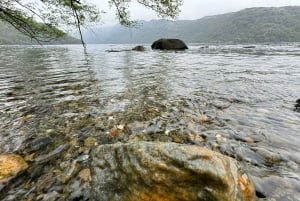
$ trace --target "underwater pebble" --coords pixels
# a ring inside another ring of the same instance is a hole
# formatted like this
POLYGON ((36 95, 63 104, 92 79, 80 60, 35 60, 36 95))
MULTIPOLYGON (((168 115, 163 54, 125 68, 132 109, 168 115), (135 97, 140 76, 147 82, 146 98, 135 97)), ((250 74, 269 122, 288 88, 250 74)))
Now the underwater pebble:
POLYGON ((89 137, 85 139, 84 142, 84 146, 89 148, 92 147, 99 145, 97 144, 97 140, 93 137, 89 137))
POLYGON ((0 155, 0 191, 1 189, 1 185, 6 182, 13 178, 28 168, 28 165, 22 157, 18 155, 14 154, 9 154, 5 155, 0 155))
POLYGON ((63 170, 70 166, 70 163, 72 162, 68 161, 64 161, 60 163, 59 166, 61 170, 63 170))
POLYGON ((65 184, 75 175, 77 168, 78 170, 78 165, 76 161, 73 161, 70 166, 71 167, 68 167, 67 171, 64 173, 63 174, 61 178, 61 182, 64 184, 65 184))
POLYGON ((219 144, 224 143, 228 140, 226 138, 219 134, 217 134, 216 137, 216 142, 219 144))
POLYGON ((83 162, 89 159, 89 155, 87 154, 83 154, 85 155, 81 155, 75 159, 77 162, 83 162))
POLYGON ((35 139, 30 142, 26 145, 27 150, 30 154, 30 152, 34 152, 38 151, 42 149, 45 149, 47 147, 52 143, 52 139, 48 137, 41 137, 36 139, 35 139))
POLYGON ((79 177, 81 181, 86 182, 90 182, 91 180, 91 173, 89 168, 87 168, 82 170, 78 173, 78 177, 79 177))
POLYGON ((53 129, 48 129, 46 130, 46 134, 52 135, 50 134, 55 134, 55 130, 53 129))
POLYGON ((57 193, 59 192, 54 191, 46 194, 44 194, 38 197, 38 200, 45 201, 57 201, 57 198, 58 200, 61 196, 61 194, 57 193))
POLYGON ((35 161, 39 164, 47 162, 52 159, 56 157, 62 152, 66 150, 69 146, 68 144, 63 144, 65 145, 61 145, 56 148, 56 149, 49 153, 45 155, 40 156, 35 159, 35 161))
POLYGON ((298 170, 300 167, 297 165, 298 164, 292 161, 288 161, 287 164, 287 166, 294 170, 298 170))

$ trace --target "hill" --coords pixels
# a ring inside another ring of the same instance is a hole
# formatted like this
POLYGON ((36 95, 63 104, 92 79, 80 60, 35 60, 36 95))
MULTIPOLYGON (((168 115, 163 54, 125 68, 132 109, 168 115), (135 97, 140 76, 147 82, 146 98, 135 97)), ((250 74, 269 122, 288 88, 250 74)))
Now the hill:
MULTIPOLYGON (((0 45, 22 45, 37 44, 37 42, 22 34, 9 24, 0 20, 0 28, 1 26, 0 33, 0 45)), ((47 44, 79 44, 80 42, 81 41, 77 39, 67 35, 65 37, 59 38, 56 40, 49 43, 44 43, 47 44)))
POLYGON ((225 42, 248 43, 271 42, 300 42, 300 6, 290 6, 288 7, 251 8, 249 8, 236 12, 225 14, 205 17, 197 20, 183 20, 175 21, 161 20, 141 21, 137 27, 133 28, 126 28, 119 25, 107 28, 97 28, 92 31, 87 31, 84 33, 85 39, 88 43, 150 43, 159 38, 180 38, 187 42, 225 42))

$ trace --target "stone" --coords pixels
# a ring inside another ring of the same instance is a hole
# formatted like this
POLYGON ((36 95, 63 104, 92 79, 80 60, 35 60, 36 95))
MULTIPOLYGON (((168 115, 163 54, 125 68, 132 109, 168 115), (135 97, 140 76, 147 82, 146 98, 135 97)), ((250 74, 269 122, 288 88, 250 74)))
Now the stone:
POLYGON ((300 112, 300 97, 296 102, 295 107, 295 111, 300 112))
POLYGON ((74 177, 73 176, 77 173, 75 172, 78 172, 79 165, 78 165, 76 160, 74 161, 70 164, 70 167, 66 169, 64 173, 61 175, 60 179, 63 184, 67 184, 65 183, 69 182, 70 179, 74 177))
POLYGON ((46 149, 50 144, 51 146, 52 140, 52 139, 46 136, 47 137, 41 137, 33 140, 29 142, 26 146, 28 152, 30 153, 46 149))
POLYGON ((173 143, 149 142, 133 142, 122 144, 122 143, 98 146, 92 151, 90 164, 92 181, 91 200, 106 201, 108 200, 113 201, 173 201, 177 200, 186 201, 206 200, 225 201, 254 201, 256 200, 254 187, 246 174, 242 173, 234 159, 201 147, 193 145, 185 145, 173 143))
POLYGON ((243 46, 243 48, 248 49, 252 49, 257 47, 253 45, 248 45, 250 46, 243 46))
POLYGON ((167 50, 183 50, 188 49, 187 45, 181 40, 177 39, 160 39, 152 43, 151 47, 152 49, 167 50))
POLYGON ((0 186, 4 183, 15 177, 24 171, 28 168, 28 165, 22 157, 18 155, 14 154, 8 154, 6 155, 0 155, 0 186))
POLYGON ((81 181, 86 182, 90 182, 91 180, 91 175, 90 170, 91 169, 87 168, 82 170, 78 173, 78 177, 79 177, 81 181))
POLYGON ((89 148, 92 147, 96 146, 97 144, 97 140, 93 137, 89 137, 85 139, 84 142, 84 146, 89 148))
POLYGON ((39 164, 45 163, 51 160, 56 158, 60 154, 64 151, 69 148, 69 145, 68 144, 64 144, 57 147, 57 148, 47 154, 39 156, 40 157, 35 158, 35 162, 39 164))
POLYGON ((145 47, 140 45, 137 46, 131 49, 134 51, 145 51, 145 47))

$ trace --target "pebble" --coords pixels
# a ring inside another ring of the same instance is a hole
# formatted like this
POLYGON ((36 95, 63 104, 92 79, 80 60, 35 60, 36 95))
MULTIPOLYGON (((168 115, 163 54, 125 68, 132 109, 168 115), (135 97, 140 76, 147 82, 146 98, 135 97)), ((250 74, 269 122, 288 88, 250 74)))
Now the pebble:
POLYGON ((88 160, 89 159, 89 155, 87 154, 83 154, 85 155, 81 155, 78 157, 76 159, 77 162, 83 162, 88 160))
POLYGON ((62 183, 65 184, 74 176, 78 167, 78 165, 76 161, 74 161, 70 164, 72 165, 67 169, 67 171, 61 178, 62 183))
POLYGON ((58 200, 61 196, 61 194, 60 194, 55 191, 51 192, 46 194, 44 194, 37 198, 40 198, 40 200, 45 201, 54 201, 58 200))
POLYGON ((219 134, 217 134, 216 137, 216 142, 219 144, 226 142, 228 140, 226 138, 219 134))
POLYGON ((97 146, 98 145, 97 140, 93 137, 89 137, 85 139, 84 142, 84 146, 89 148, 92 147, 97 146))
POLYGON ((0 190, 1 188, 1 184, 2 184, 8 181, 27 169, 28 168, 28 164, 26 162, 21 156, 14 154, 8 154, 6 155, 0 155, 0 190))
POLYGON ((47 162, 52 159, 59 155, 62 152, 66 150, 69 146, 68 144, 63 144, 65 145, 61 145, 56 148, 56 149, 49 153, 45 155, 40 156, 35 159, 35 161, 39 164, 47 162))
POLYGON ((53 129, 47 129, 46 132, 46 134, 55 134, 55 130, 53 129))
POLYGON ((81 181, 86 182, 90 182, 91 180, 91 173, 89 168, 87 168, 82 170, 78 173, 78 177, 79 177, 81 181))
POLYGON ((47 137, 39 137, 41 138, 37 138, 33 140, 26 145, 27 149, 27 150, 29 153, 38 151, 42 149, 44 149, 49 146, 52 142, 51 138, 47 137))

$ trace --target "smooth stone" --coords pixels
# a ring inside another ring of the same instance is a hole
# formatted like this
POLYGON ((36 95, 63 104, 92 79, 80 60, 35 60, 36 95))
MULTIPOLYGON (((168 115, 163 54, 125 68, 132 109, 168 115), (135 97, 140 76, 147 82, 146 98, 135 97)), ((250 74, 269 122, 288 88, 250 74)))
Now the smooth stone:
POLYGON ((101 201, 138 201, 143 200, 148 201, 172 201, 176 200, 189 201, 204 200, 227 201, 254 201, 256 200, 254 187, 246 174, 241 173, 236 161, 234 159, 201 147, 192 145, 184 145, 173 143, 149 142, 134 142, 124 144, 120 143, 103 145, 99 146, 92 151, 90 165, 91 169, 92 185, 91 199, 101 201))

